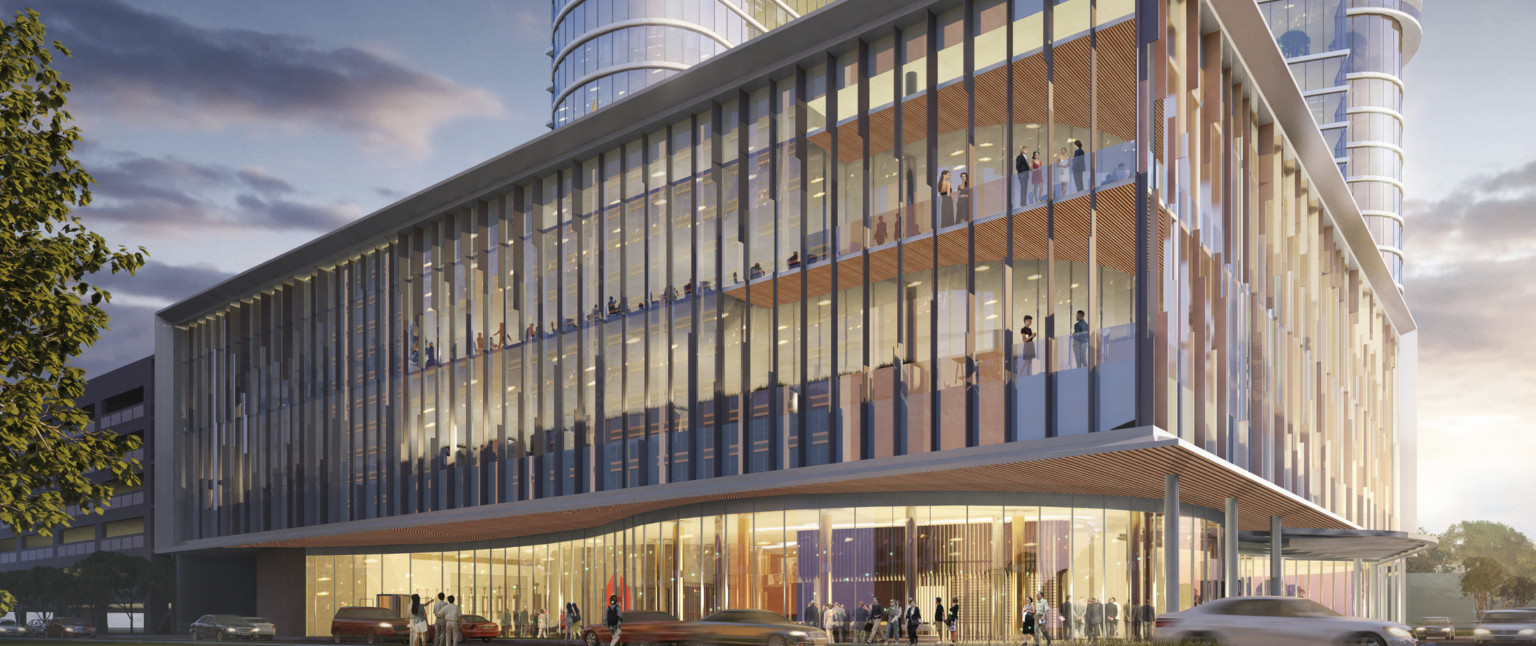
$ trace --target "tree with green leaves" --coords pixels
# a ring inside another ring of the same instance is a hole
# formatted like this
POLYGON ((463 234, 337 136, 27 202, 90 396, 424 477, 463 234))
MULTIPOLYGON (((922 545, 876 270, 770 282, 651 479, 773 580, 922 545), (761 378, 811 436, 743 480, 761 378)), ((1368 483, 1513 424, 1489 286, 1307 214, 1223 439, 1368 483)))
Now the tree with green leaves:
POLYGON ((1467 560, 1473 558, 1488 558, 1498 561, 1509 575, 1520 575, 1536 577, 1536 545, 1521 532, 1505 524, 1491 521, 1464 521, 1451 525, 1439 538, 1442 546, 1448 546, 1456 562, 1467 568, 1467 560))
POLYGON ((1498 595, 1508 607, 1522 607, 1526 606, 1536 599, 1536 580, 1525 576, 1511 576, 1499 588, 1498 595))
MULTIPOLYGON (((89 478, 92 471, 107 471, 126 486, 140 485, 139 464, 123 457, 141 444, 135 436, 119 436, 107 429, 84 430, 90 418, 73 404, 83 393, 87 376, 70 361, 97 340, 110 319, 102 307, 111 294, 88 282, 98 273, 134 272, 144 264, 146 252, 110 247, 103 237, 86 229, 72 209, 90 204, 92 178, 71 155, 81 136, 64 104, 70 87, 52 67, 54 52, 68 56, 68 48, 56 41, 49 43, 38 12, 26 9, 7 24, 0 16, 0 187, 0 447, 0 523, 18 534, 36 531, 45 534, 72 521, 65 508, 75 504, 84 513, 99 513, 111 499, 112 487, 89 478)), ((0 594, 0 610, 15 599, 0 594)))
MULTIPOLYGON (((1453 552, 1453 546, 1441 539, 1439 543, 1432 549, 1407 557, 1407 573, 1442 573, 1455 571, 1457 561, 1453 552)), ((1418 531, 1422 534, 1431 535, 1425 529, 1421 528, 1418 531)))
POLYGON ((1506 569, 1499 561, 1489 557, 1473 556, 1462 561, 1464 570, 1460 582, 1460 587, 1464 596, 1472 598, 1479 616, 1483 611, 1492 608, 1500 593, 1501 588, 1509 578, 1506 569))
POLYGON ((164 593, 170 578, 168 560, 155 560, 131 556, 116 552, 96 552, 78 562, 73 569, 83 592, 81 601, 105 611, 125 613, 130 617, 129 633, 134 632, 136 627, 132 622, 133 612, 146 612, 151 595, 164 593))

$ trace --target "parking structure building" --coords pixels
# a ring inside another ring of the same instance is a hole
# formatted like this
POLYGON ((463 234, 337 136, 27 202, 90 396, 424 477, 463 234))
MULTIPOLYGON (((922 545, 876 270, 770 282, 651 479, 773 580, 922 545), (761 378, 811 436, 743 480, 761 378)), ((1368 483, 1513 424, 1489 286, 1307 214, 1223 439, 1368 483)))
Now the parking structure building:
POLYGON ((1324 137, 1253 0, 840 0, 159 312, 156 333, 159 418, 157 550, 179 555, 181 621, 208 612, 259 613, 286 631, 325 636, 337 607, 396 604, 400 594, 458 594, 465 611, 511 622, 576 601, 590 618, 614 594, 630 609, 662 610, 690 620, 724 608, 763 608, 804 620, 807 606, 895 599, 961 598, 961 639, 1004 639, 1016 633, 1022 596, 1044 594, 1051 604, 1115 601, 1115 634, 1145 634, 1154 615, 1234 593, 1305 595, 1347 614, 1402 617, 1402 556, 1427 544, 1409 533, 1415 324, 1324 137))

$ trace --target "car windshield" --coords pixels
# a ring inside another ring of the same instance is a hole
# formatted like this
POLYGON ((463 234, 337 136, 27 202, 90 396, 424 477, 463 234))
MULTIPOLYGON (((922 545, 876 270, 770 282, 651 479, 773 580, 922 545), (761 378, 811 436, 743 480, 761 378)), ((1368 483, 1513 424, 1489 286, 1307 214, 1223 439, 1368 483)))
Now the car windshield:
POLYGON ((215 615, 213 618, 215 622, 222 625, 235 626, 243 626, 247 625, 247 621, 243 617, 232 615, 215 615))
POLYGON ((789 623, 786 618, 770 611, 760 610, 726 610, 709 615, 704 621, 713 622, 736 623, 789 623))
POLYGON ((64 625, 89 625, 83 619, 72 617, 58 617, 53 620, 57 623, 64 625))
POLYGON ((1527 624, 1536 623, 1536 612, 1524 611, 1516 611, 1507 610, 1503 611, 1487 611, 1483 615, 1482 623, 1497 624, 1527 624))
POLYGON ((1427 618, 1422 622, 1423 625, 1436 626, 1443 626, 1450 625, 1450 622, 1448 618, 1427 618))
POLYGON ((468 623, 485 623, 489 621, 485 618, 477 615, 463 615, 461 618, 461 622, 468 623))
POLYGON ((338 611, 338 618, 353 619, 397 619, 398 617, 385 608, 344 608, 338 611))
POLYGON ((1336 617, 1343 616, 1339 613, 1310 599, 1286 599, 1282 601, 1282 616, 1301 618, 1336 617))
POLYGON ((243 617, 242 619, 248 623, 257 624, 270 624, 271 622, 263 618, 259 617, 243 617))

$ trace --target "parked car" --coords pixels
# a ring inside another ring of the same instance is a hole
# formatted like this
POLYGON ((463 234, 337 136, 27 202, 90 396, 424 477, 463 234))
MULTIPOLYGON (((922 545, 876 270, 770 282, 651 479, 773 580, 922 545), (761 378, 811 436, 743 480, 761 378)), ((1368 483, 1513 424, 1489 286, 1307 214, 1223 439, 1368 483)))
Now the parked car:
MULTIPOLYGON (((682 634, 680 639, 669 640, 697 643, 747 645, 754 646, 823 646, 831 642, 824 631, 792 622, 787 617, 771 611, 752 609, 729 609, 716 612, 698 621, 681 623, 682 634)), ((620 636, 628 637, 628 622, 626 621, 620 636)))
POLYGON ((1517 610, 1492 610, 1483 612, 1473 631, 1474 642, 1479 646, 1491 644, 1536 644, 1536 612, 1519 609, 1517 610))
POLYGON ((0 636, 24 636, 28 633, 26 627, 19 625, 16 621, 7 619, 8 620, 0 620, 0 636))
POLYGON ((380 607, 352 606, 339 609, 334 615, 331 626, 331 634, 334 643, 338 644, 345 640, 361 640, 371 644, 381 641, 408 640, 408 619, 399 616, 392 610, 380 607))
MULTIPOLYGON (((681 641, 681 622, 674 616, 666 612, 644 611, 624 612, 621 626, 620 643, 629 644, 662 644, 681 641)), ((602 621, 586 626, 582 634, 582 642, 588 646, 605 646, 611 642, 611 633, 602 621)), ((597 616, 601 618, 606 617, 606 607, 599 609, 597 616)))
POLYGON ((44 635, 51 638, 72 637, 80 638, 85 637, 95 638, 97 634, 96 628, 89 622, 81 618, 73 617, 55 617, 45 623, 44 635))
POLYGON ((1250 646, 1311 646, 1319 644, 1341 644, 1347 646, 1414 646, 1416 641, 1408 627, 1378 620, 1345 617, 1325 606, 1304 598, 1270 597, 1240 597, 1211 601, 1184 611, 1163 614, 1156 619, 1154 641, 1162 643, 1250 646))
MULTIPOLYGON (((498 624, 478 615, 467 614, 460 616, 459 628, 460 642, 478 638, 486 642, 500 636, 500 628, 498 624)), ((426 638, 429 643, 435 643, 436 624, 428 625, 426 638)))
POLYGON ((221 641, 228 639, 241 639, 248 640, 271 639, 275 633, 274 625, 264 619, 226 614, 209 614, 201 617, 190 625, 189 634, 193 640, 210 639, 221 641))
POLYGON ((275 623, 260 617, 248 616, 243 618, 256 629, 257 638, 270 641, 275 637, 276 628, 275 623))
POLYGON ((1455 639, 1455 627, 1448 617, 1424 617, 1414 629, 1415 638, 1426 640, 1436 638, 1449 639, 1455 639))

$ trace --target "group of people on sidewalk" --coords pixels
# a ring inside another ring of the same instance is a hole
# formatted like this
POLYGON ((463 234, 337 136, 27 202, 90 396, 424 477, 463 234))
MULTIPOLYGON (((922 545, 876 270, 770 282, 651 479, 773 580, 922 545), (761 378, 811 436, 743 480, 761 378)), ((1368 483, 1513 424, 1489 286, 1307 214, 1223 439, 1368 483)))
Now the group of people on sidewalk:
MULTIPOLYGON (((909 645, 917 643, 924 616, 919 604, 909 598, 904 606, 895 598, 889 599, 889 606, 882 605, 877 595, 870 602, 858 604, 851 615, 842 602, 831 602, 821 607, 813 600, 804 610, 803 623, 825 630, 835 642, 898 644, 905 638, 909 645)), ((955 597, 947 609, 942 598, 936 598, 934 612, 932 616, 938 641, 942 643, 946 631, 952 644, 958 640, 959 598, 955 597)))

